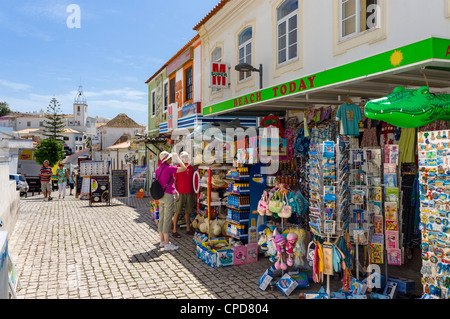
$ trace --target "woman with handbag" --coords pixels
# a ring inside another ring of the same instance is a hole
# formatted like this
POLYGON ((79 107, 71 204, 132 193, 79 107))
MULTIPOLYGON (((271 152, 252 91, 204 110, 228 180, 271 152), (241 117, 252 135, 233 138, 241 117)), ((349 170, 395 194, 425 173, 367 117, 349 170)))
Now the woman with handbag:
POLYGON ((160 163, 155 173, 158 181, 164 190, 164 194, 162 198, 159 199, 159 216, 158 229, 160 236, 160 248, 163 248, 168 251, 180 248, 169 242, 169 233, 174 211, 174 207, 176 192, 174 181, 174 174, 184 172, 186 168, 185 164, 180 160, 178 154, 172 154, 164 151, 159 154, 160 163), (179 167, 172 165, 172 156, 180 163, 179 167))

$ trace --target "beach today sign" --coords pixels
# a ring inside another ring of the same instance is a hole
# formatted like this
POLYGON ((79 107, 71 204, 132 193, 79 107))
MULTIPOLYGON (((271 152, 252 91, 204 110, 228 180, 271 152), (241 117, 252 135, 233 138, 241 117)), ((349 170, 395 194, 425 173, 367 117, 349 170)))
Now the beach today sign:
MULTIPOLYGON (((306 77, 277 86, 272 87, 269 91, 271 96, 265 99, 271 99, 295 93, 314 88, 314 82, 316 78, 316 74, 312 76, 306 77)), ((239 107, 248 105, 257 102, 263 101, 262 91, 259 91, 254 93, 250 94, 234 99, 234 107, 239 107)))

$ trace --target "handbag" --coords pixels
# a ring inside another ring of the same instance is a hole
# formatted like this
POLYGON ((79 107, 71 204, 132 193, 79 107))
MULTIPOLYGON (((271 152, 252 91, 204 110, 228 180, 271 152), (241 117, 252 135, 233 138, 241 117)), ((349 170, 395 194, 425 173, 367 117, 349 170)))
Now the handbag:
POLYGON ((290 206, 288 201, 286 193, 283 196, 284 201, 285 199, 285 203, 283 200, 283 207, 282 209, 278 214, 278 216, 282 218, 287 218, 291 217, 292 213, 292 206, 290 206))
POLYGON ((170 176, 169 180, 166 185, 164 189, 162 187, 158 180, 164 170, 168 165, 161 170, 161 171, 158 178, 155 178, 151 185, 150 189, 150 193, 152 197, 154 200, 158 200, 162 198, 164 196, 165 192, 172 178, 172 176, 170 176))
POLYGON ((292 208, 292 213, 297 214, 301 214, 301 209, 298 201, 297 196, 295 193, 291 191, 288 195, 287 197, 288 201, 288 203, 292 208))
POLYGON ((278 191, 276 191, 273 195, 269 202, 269 211, 273 213, 277 213, 277 214, 283 210, 284 204, 281 195, 282 194, 278 191))
POLYGON ((259 214, 259 215, 264 216, 268 210, 268 198, 266 190, 264 190, 264 191, 261 198, 258 203, 257 210, 259 214))

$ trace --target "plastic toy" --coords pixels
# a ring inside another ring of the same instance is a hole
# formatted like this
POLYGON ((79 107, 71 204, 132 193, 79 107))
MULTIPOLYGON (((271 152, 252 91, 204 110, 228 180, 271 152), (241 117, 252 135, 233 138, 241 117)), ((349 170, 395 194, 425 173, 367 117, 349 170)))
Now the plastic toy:
POLYGON ((286 262, 288 266, 293 266, 294 261, 293 258, 293 253, 297 239, 297 235, 293 232, 291 232, 287 234, 286 252, 287 256, 287 260, 286 262))
POLYGON ((376 120, 381 120, 398 127, 405 128, 415 128, 420 127, 438 120, 450 121, 450 95, 444 94, 439 95, 430 93, 428 87, 422 87, 417 90, 410 89, 406 89, 402 87, 397 87, 392 94, 390 94, 385 97, 367 102, 364 113, 368 118, 376 120))
POLYGON ((275 265, 276 269, 280 269, 285 270, 287 269, 287 265, 284 261, 283 254, 284 256, 285 251, 285 247, 286 241, 283 235, 276 235, 274 239, 273 238, 273 242, 276 246, 276 250, 277 252, 275 265))
POLYGON ((298 229, 296 230, 297 240, 294 249, 293 253, 294 255, 294 265, 301 268, 306 268, 306 266, 304 260, 304 256, 306 253, 306 243, 307 235, 305 230, 303 229, 298 229))
POLYGON ((271 228, 270 228, 267 233, 267 256, 268 256, 270 261, 273 262, 275 262, 275 257, 277 253, 276 246, 273 240, 277 234, 276 228, 273 229, 273 232, 271 228))
POLYGON ((259 240, 258 241, 258 246, 261 247, 261 251, 265 253, 265 251, 266 253, 268 248, 267 245, 267 231, 270 230, 267 226, 263 224, 258 227, 259 240))

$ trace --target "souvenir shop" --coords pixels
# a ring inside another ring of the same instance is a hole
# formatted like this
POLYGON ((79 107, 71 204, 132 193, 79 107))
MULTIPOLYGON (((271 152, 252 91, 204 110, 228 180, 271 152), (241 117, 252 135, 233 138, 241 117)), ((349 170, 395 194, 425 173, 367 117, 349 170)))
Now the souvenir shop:
POLYGON ((246 263, 257 262, 258 258, 267 258, 274 264, 260 277, 260 289, 277 288, 286 295, 308 288, 314 282, 322 287, 319 291, 304 293, 305 298, 386 299, 420 297, 417 293, 422 283, 424 297, 446 299, 450 279, 447 261, 449 257, 447 184, 446 177, 450 147, 450 122, 435 120, 419 127, 406 128, 366 117, 364 112, 365 102, 355 103, 348 99, 340 105, 314 107, 302 112, 288 112, 286 117, 270 115, 260 119, 260 127, 277 128, 279 135, 277 141, 262 137, 253 138, 223 144, 236 149, 236 156, 231 164, 211 164, 199 163, 194 182, 198 194, 197 212, 193 225, 197 232, 194 238, 198 258, 212 267, 236 266, 246 263), (267 161, 258 161, 269 149, 272 142, 280 145, 275 153, 278 169, 271 174, 262 173, 267 161), (401 277, 401 267, 416 268, 414 279, 401 277), (329 282, 338 280, 343 286, 333 292, 329 282))
MULTIPOLYGON (((241 140, 229 139, 224 133, 222 153, 209 152, 205 143, 193 160, 198 170, 193 178, 198 200, 193 228, 197 230, 194 240, 198 259, 212 267, 237 266, 262 260, 269 261, 270 267, 259 277, 259 290, 276 289, 287 296, 303 295, 306 299, 404 299, 410 298, 447 299, 450 286, 450 242, 448 186, 447 176, 450 152, 450 118, 441 111, 449 102, 448 95, 440 94, 450 87, 447 64, 417 57, 417 63, 392 70, 390 51, 358 62, 360 66, 371 65, 370 69, 354 68, 352 64, 313 75, 315 88, 306 94, 280 97, 294 82, 262 90, 266 99, 248 106, 233 99, 204 109, 204 116, 211 114, 233 116, 238 111, 267 113, 258 118, 257 128, 265 128, 264 133, 241 140), (230 162, 224 158, 230 153, 235 155, 230 162)), ((429 41, 402 48, 402 53, 415 57, 416 46, 424 44, 448 48, 448 40, 429 41)))

